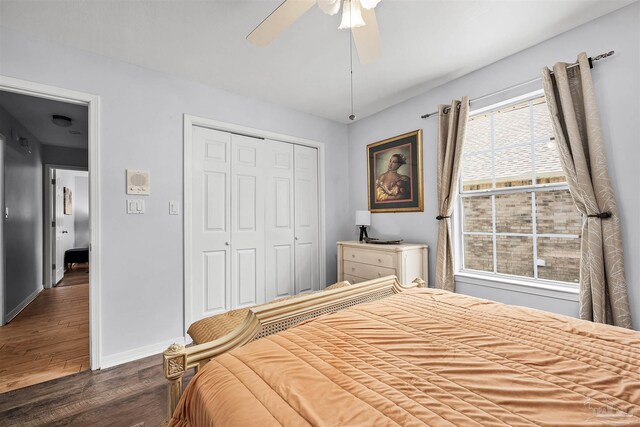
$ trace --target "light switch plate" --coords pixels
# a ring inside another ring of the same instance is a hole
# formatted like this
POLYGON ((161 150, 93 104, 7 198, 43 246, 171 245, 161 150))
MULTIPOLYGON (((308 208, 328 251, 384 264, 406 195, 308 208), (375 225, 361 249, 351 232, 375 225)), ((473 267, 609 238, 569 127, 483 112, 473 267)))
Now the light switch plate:
POLYGON ((176 201, 170 201, 169 206, 169 214, 172 215, 179 215, 180 211, 180 203, 176 201))
POLYGON ((150 195, 150 175, 149 171, 141 170, 131 170, 127 169, 126 172, 127 177, 126 182, 126 186, 127 194, 146 195, 150 195))
POLYGON ((145 212, 145 204, 144 200, 140 199, 127 199, 126 202, 127 210, 127 214, 144 214, 145 212))

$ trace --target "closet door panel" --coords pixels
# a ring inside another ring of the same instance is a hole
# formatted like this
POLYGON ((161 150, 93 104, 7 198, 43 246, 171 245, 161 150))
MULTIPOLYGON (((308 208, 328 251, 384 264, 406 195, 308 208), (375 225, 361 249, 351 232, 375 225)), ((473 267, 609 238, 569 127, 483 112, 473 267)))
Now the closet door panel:
POLYGON ((203 274, 204 285, 202 299, 206 303, 205 312, 210 313, 224 311, 226 303, 226 289, 225 285, 227 277, 228 265, 227 257, 228 251, 223 250, 219 251, 212 251, 203 253, 203 259, 202 264, 204 269, 203 274))
POLYGON ((265 181, 264 164, 260 161, 264 156, 265 147, 263 140, 233 134, 231 145, 232 154, 231 177, 231 227, 232 275, 231 279, 232 309, 259 304, 265 302, 265 221, 264 217, 265 201, 265 181))
POLYGON ((203 194, 205 213, 204 211, 205 220, 203 223, 207 232, 216 232, 227 233, 227 213, 228 207, 221 203, 219 199, 225 199, 228 193, 227 182, 227 174, 219 172, 204 172, 204 196, 203 194))
POLYGON ((275 262, 273 266, 274 270, 275 293, 275 297, 281 297, 294 294, 293 275, 294 270, 293 261, 293 244, 285 244, 287 245, 273 246, 273 253, 275 256, 275 262))
POLYGON ((313 260, 314 249, 312 243, 300 243, 296 242, 296 251, 295 255, 296 265, 296 289, 297 293, 308 292, 314 290, 314 269, 318 263, 313 260))
POLYGON ((275 141, 265 141, 267 149, 265 160, 267 189, 265 201, 266 241, 266 295, 269 300, 294 294, 294 204, 293 200, 294 192, 293 145, 275 141))
POLYGON ((294 150, 295 223, 295 281, 296 293, 320 290, 319 278, 318 247, 319 238, 318 231, 318 160, 317 149, 303 146, 295 145, 294 150))
POLYGON ((230 160, 229 152, 231 139, 231 134, 195 126, 192 129, 192 167, 191 178, 192 182, 191 247, 191 262, 190 269, 192 286, 191 299, 191 320, 195 321, 207 316, 229 310, 231 305, 230 292, 230 256, 228 243, 231 237, 229 208, 231 200, 229 190, 230 160))
POLYGON ((257 294, 257 277, 256 275, 258 266, 257 253, 257 249, 243 249, 236 251, 235 268, 237 272, 238 284, 238 298, 237 302, 239 307, 256 304, 258 299, 257 294))

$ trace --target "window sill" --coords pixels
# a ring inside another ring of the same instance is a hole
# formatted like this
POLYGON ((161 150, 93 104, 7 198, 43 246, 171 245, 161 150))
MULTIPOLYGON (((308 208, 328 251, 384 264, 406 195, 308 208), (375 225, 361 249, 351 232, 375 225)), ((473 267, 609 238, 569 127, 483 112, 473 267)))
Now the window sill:
POLYGON ((558 299, 577 302, 579 301, 579 288, 574 285, 522 279, 514 277, 499 277, 486 275, 464 271, 455 274, 455 281, 461 283, 492 288, 501 290, 528 294, 558 299))

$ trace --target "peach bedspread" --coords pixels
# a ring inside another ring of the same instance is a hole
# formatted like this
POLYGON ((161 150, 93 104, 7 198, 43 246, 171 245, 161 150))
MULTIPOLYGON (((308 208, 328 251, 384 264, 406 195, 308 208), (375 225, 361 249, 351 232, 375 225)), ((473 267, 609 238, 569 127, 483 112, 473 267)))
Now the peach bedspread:
POLYGON ((316 319, 284 332, 261 339, 216 358, 206 365, 188 386, 170 423, 174 426, 225 426, 316 425, 339 426, 385 425, 482 426, 535 426, 640 425, 640 333, 636 332, 430 289, 417 289, 316 319))

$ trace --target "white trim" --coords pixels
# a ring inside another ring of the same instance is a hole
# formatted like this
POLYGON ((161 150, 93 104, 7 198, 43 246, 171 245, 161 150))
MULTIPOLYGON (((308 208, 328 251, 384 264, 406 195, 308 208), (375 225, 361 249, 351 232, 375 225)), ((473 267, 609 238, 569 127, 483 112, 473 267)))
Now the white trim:
POLYGON ((137 348, 114 354, 102 357, 101 362, 101 369, 105 369, 147 357, 160 354, 170 346, 171 344, 176 343, 184 345, 185 342, 183 337, 178 337, 173 339, 137 348))
POLYGON ((55 196, 51 190, 51 170, 56 169, 67 170, 88 171, 88 167, 78 166, 70 166, 58 164, 44 164, 44 184, 44 224, 45 228, 44 243, 44 288, 48 289, 53 287, 53 278, 51 266, 54 262, 54 255, 52 251, 53 241, 53 233, 51 225, 52 220, 53 206, 53 201, 55 196))
POLYGON ((463 192, 460 190, 460 198, 508 194, 528 192, 535 192, 568 190, 568 183, 564 182, 560 183, 551 183, 537 184, 524 186, 504 187, 491 189, 473 190, 467 190, 463 192))
POLYGON ((505 232, 495 232, 497 233, 487 232, 465 231, 461 233, 464 235, 491 236, 496 235, 496 236, 517 237, 529 237, 552 238, 577 239, 580 238, 580 235, 574 234, 561 234, 539 233, 527 233, 505 232))
POLYGON ((89 305, 90 345, 90 361, 91 369, 99 369, 101 364, 101 303, 100 299, 101 273, 100 196, 100 100, 99 96, 82 92, 56 87, 0 75, 0 90, 80 105, 86 105, 88 109, 88 143, 89 165, 89 198, 90 220, 90 242, 89 305))
POLYGON ((218 121, 187 114, 184 114, 183 129, 183 166, 183 181, 184 185, 183 214, 184 257, 183 262, 184 286, 184 322, 183 327, 185 341, 188 337, 186 331, 191 323, 191 285, 191 277, 189 268, 191 257, 191 213, 190 208, 192 200, 191 190, 192 186, 191 177, 192 173, 191 158, 192 126, 198 126, 255 137, 274 140, 316 148, 318 152, 319 230, 318 229, 319 239, 318 246, 320 271, 319 276, 320 286, 326 285, 326 237, 325 228, 326 224, 325 195, 325 145, 321 142, 257 129, 236 124, 218 121))
POLYGON ((522 101, 531 100, 545 94, 543 89, 538 89, 531 92, 526 93, 522 95, 510 98, 475 110, 471 110, 469 113, 469 119, 476 115, 481 114, 488 111, 499 109, 500 107, 521 102, 522 101))
POLYGON ((192 241, 191 234, 188 230, 192 229, 191 213, 192 199, 192 161, 187 159, 192 159, 192 128, 195 122, 191 117, 185 114, 183 118, 183 200, 182 204, 183 208, 183 296, 183 333, 185 342, 189 337, 186 331, 191 323, 191 315, 192 311, 191 302, 191 285, 187 285, 192 281, 190 269, 187 267, 190 266, 192 241))
POLYGON ((505 291, 522 293, 552 298, 576 302, 579 302, 579 288, 573 285, 557 283, 546 283, 541 281, 527 280, 517 277, 510 278, 496 276, 494 277, 489 277, 479 274, 466 272, 460 272, 455 274, 455 282, 496 289, 505 291))
POLYGON ((5 209, 4 186, 4 171, 5 151, 6 137, 0 133, 0 326, 2 326, 6 323, 5 314, 5 258, 4 235, 5 209))
POLYGON ((8 324, 12 320, 25 308, 44 290, 40 284, 38 288, 24 300, 15 308, 7 314, 6 320, 8 324))
POLYGON ((577 239, 579 235, 545 233, 540 235, 537 231, 536 193, 568 190, 567 182, 542 184, 537 184, 536 157, 536 145, 541 142, 535 139, 534 126, 533 100, 543 97, 543 90, 540 89, 487 106, 470 113, 470 117, 483 113, 489 113, 490 149, 477 152, 491 154, 491 174, 492 188, 479 190, 464 191, 462 178, 459 183, 459 197, 455 204, 454 213, 459 213, 458 217, 464 217, 464 198, 491 197, 491 232, 465 231, 464 226, 464 219, 458 219, 453 230, 456 234, 453 240, 456 262, 454 262, 456 280, 460 277, 474 279, 472 284, 527 293, 545 292, 552 288, 553 296, 547 292, 544 296, 554 297, 559 292, 579 293, 578 289, 573 283, 546 280, 538 278, 538 237, 577 239), (505 147, 496 148, 494 118, 496 113, 501 107, 525 103, 529 111, 528 120, 530 129, 528 142, 509 145, 514 146, 530 147, 531 167, 531 184, 522 186, 503 188, 496 188, 496 151, 504 151, 505 147), (504 236, 528 237, 532 239, 533 278, 507 275, 498 273, 497 238, 504 236), (529 197, 532 222, 532 231, 527 233, 497 232, 496 195, 531 193, 529 197), (493 251, 493 272, 479 272, 464 269, 464 236, 491 236, 493 251), (530 289, 543 290, 534 292, 530 289))

